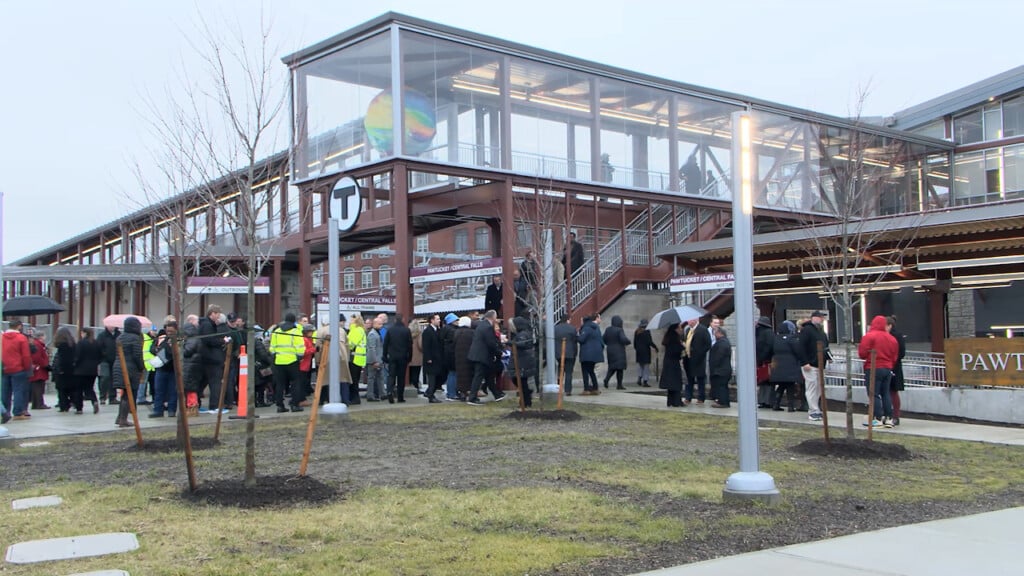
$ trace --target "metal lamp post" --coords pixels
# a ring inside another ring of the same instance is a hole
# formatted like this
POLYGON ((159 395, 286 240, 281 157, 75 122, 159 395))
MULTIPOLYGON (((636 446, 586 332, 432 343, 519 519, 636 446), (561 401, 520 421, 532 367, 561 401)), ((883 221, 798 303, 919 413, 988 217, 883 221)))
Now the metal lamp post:
POLYGON ((732 117, 733 138, 732 147, 732 190, 733 194, 732 211, 734 254, 733 260, 735 280, 734 298, 737 321, 736 358, 736 373, 738 404, 739 450, 739 471, 728 476, 723 493, 723 500, 755 500, 771 503, 778 501, 779 495, 772 476, 758 469, 758 421, 756 407, 756 357, 754 325, 756 319, 754 311, 752 237, 753 171, 756 165, 751 145, 752 120, 749 112, 733 112, 732 117))

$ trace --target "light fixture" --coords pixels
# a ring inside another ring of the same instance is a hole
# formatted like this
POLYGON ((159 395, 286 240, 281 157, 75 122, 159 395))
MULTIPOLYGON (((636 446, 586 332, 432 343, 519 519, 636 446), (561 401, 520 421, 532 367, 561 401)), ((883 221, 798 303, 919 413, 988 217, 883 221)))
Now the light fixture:
POLYGON ((757 276, 754 277, 754 283, 765 283, 778 282, 785 281, 789 279, 789 275, 785 273, 780 274, 776 274, 757 276))
MULTIPOLYGON (((867 266, 848 268, 846 272, 850 275, 855 275, 880 274, 893 273, 902 271, 902 266, 898 265, 879 265, 877 266, 867 266)), ((843 270, 815 270, 811 271, 801 271, 801 277, 805 279, 811 279, 828 278, 842 275, 843 270)))
POLYGON ((1024 272, 1017 273, 995 274, 964 276, 955 276, 951 279, 954 284, 964 285, 973 284, 988 284, 1005 283, 1020 280, 1024 280, 1024 272))
POLYGON ((952 269, 979 266, 991 266, 1005 264, 1015 264, 1024 263, 1024 255, 1008 255, 1006 256, 1000 256, 954 260, 949 260, 925 262, 920 262, 916 265, 918 270, 952 269))

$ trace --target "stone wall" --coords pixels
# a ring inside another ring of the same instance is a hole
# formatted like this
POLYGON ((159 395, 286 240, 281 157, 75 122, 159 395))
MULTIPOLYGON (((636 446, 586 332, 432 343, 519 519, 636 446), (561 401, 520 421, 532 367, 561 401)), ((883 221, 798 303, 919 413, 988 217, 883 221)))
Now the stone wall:
POLYGON ((974 290, 959 290, 949 292, 947 296, 947 311, 949 338, 972 338, 976 336, 975 319, 974 290))

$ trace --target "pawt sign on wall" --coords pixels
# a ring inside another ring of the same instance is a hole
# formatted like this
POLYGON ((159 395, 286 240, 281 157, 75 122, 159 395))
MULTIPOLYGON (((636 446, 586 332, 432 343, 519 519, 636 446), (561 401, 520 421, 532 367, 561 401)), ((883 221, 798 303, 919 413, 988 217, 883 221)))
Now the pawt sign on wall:
POLYGON ((1024 338, 964 338, 964 339, 945 339, 946 380, 950 385, 959 386, 1024 386, 1024 338))

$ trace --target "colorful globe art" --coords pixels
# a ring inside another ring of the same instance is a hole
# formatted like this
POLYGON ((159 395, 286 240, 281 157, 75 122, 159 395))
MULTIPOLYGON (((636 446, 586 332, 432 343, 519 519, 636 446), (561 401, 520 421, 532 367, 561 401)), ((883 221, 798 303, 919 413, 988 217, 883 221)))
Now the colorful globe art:
MULTIPOLYGON (((433 104, 429 98, 420 92, 407 88, 403 90, 405 135, 404 144, 404 155, 418 155, 428 149, 436 133, 436 118, 433 104)), ((372 147, 383 154, 393 154, 392 93, 386 89, 376 96, 369 105, 364 120, 364 127, 372 147)))

